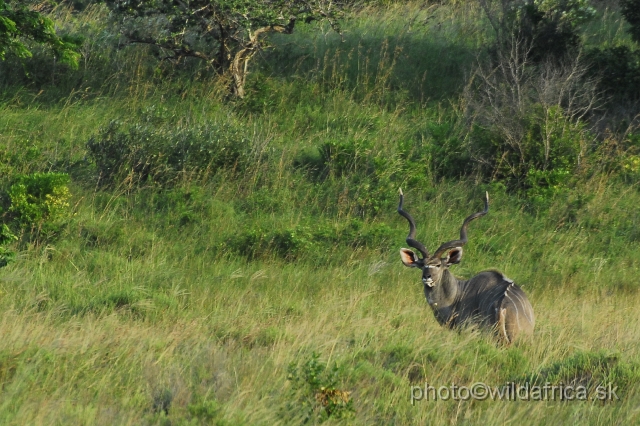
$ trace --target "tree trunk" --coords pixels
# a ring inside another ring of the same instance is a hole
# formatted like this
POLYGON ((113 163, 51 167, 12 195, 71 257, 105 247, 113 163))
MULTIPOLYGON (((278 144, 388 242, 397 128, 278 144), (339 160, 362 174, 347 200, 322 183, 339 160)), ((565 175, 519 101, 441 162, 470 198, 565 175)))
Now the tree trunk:
POLYGON ((234 96, 239 98, 243 98, 245 94, 244 88, 248 71, 248 65, 250 60, 258 51, 261 47, 260 37, 264 34, 272 31, 289 34, 293 31, 294 24, 295 20, 291 19, 288 25, 284 26, 275 25, 263 27, 256 30, 253 34, 249 33, 249 42, 235 54, 231 62, 229 69, 232 81, 231 91, 234 96))

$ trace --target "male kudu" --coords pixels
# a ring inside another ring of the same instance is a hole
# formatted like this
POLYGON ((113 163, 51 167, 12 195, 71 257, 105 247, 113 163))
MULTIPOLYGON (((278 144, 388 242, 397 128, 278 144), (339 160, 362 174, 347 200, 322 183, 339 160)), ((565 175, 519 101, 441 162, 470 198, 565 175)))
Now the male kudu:
POLYGON ((452 328, 468 322, 495 329, 499 339, 509 344, 520 334, 531 334, 534 328, 535 320, 532 307, 527 297, 522 289, 499 271, 489 270, 481 272, 468 280, 459 280, 449 270, 450 265, 459 263, 463 253, 462 248, 467 242, 467 227, 470 222, 488 213, 489 199, 487 192, 484 202, 485 206, 484 210, 468 216, 464 221, 460 231, 460 239, 443 243, 431 257, 425 246, 416 240, 416 224, 410 214, 403 210, 403 194, 400 189, 400 200, 397 212, 409 221, 409 233, 406 239, 407 244, 421 253, 421 258, 410 249, 402 248, 400 252, 402 261, 406 266, 421 268, 425 296, 439 323, 452 328))

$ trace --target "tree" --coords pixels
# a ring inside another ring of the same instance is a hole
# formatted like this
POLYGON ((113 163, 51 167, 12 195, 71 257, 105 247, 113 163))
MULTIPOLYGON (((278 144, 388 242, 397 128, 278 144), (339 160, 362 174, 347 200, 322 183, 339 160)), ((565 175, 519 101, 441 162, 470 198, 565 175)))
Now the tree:
POLYGON ((265 35, 271 32, 291 34, 298 21, 326 20, 335 30, 339 31, 338 21, 348 0, 162 0, 106 0, 120 21, 121 31, 127 42, 148 44, 159 48, 161 59, 179 62, 189 57, 203 60, 219 74, 231 78, 230 90, 235 96, 243 97, 249 61, 258 51, 266 46, 265 35))
POLYGON ((24 1, 0 0, 0 60, 5 60, 7 54, 12 54, 20 58, 28 58, 32 56, 28 43, 33 42, 49 47, 60 61, 73 67, 77 67, 79 58, 78 48, 81 43, 81 39, 65 35, 61 36, 56 33, 54 22, 37 11, 29 8, 24 1))
POLYGON ((527 46, 529 50, 527 56, 536 63, 540 63, 550 59, 554 60, 561 59, 568 53, 577 50, 580 44, 579 26, 591 20, 595 15, 595 9, 589 5, 588 0, 502 0, 497 2, 490 0, 479 0, 481 6, 484 10, 496 34, 496 49, 503 49, 510 50, 514 37, 520 43, 527 46))
POLYGON ((624 0, 620 1, 621 11, 623 15, 627 21, 631 26, 628 30, 632 38, 635 42, 640 43, 640 0, 624 0))

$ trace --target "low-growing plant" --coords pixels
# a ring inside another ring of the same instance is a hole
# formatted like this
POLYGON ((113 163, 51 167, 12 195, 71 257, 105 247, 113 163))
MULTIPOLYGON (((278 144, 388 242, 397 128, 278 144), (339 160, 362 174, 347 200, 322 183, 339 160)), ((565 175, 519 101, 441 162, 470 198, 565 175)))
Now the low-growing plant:
MULTIPOLYGON (((214 399, 203 400, 195 399, 197 400, 191 403, 187 406, 190 415, 198 419, 208 422, 208 424, 212 424, 211 422, 219 418, 221 409, 220 404, 214 399)), ((224 424, 218 421, 218 422, 212 423, 218 425, 224 424)))
POLYGON ((293 362, 289 364, 287 378, 291 385, 290 399, 287 403, 285 415, 304 423, 315 420, 321 422, 330 418, 350 418, 354 412, 353 402, 349 392, 339 388, 341 371, 336 363, 329 365, 320 360, 320 355, 314 352, 308 359, 301 363, 293 362))
POLYGON ((16 177, 8 192, 10 203, 8 211, 10 218, 24 228, 38 228, 47 223, 53 223, 63 218, 68 211, 70 194, 68 186, 69 176, 64 173, 46 172, 48 173, 35 173, 16 177))
POLYGON ((6 224, 0 224, 0 268, 6 266, 15 259, 15 252, 4 246, 9 244, 18 240, 18 236, 14 235, 6 224))
POLYGON ((540 385, 546 383, 557 385, 583 386, 588 389, 589 394, 593 394, 596 387, 612 385, 618 389, 617 397, 624 397, 629 388, 640 380, 640 364, 623 360, 619 354, 614 354, 603 351, 595 352, 578 352, 572 356, 542 368, 537 372, 524 377, 524 382, 540 385))
POLYGON ((366 224, 358 219, 353 219, 342 225, 332 225, 321 223, 311 226, 300 225, 283 229, 269 229, 260 227, 244 230, 226 239, 221 248, 244 256, 250 259, 262 258, 273 256, 290 261, 298 259, 303 256, 313 257, 318 261, 323 261, 315 255, 320 251, 333 251, 336 247, 351 248, 365 247, 383 250, 389 247, 395 236, 392 229, 384 223, 374 224, 366 224))
POLYGON ((428 143, 419 157, 414 160, 416 164, 412 164, 409 168, 422 165, 422 167, 429 164, 433 173, 438 177, 443 178, 458 178, 471 175, 474 171, 474 167, 469 150, 467 149, 463 139, 463 135, 459 135, 460 124, 452 119, 448 119, 441 122, 430 122, 427 126, 427 131, 428 143))
POLYGON ((79 36, 57 35, 55 23, 47 16, 42 14, 38 11, 28 7, 23 1, 7 0, 0 0, 0 23, 0 60, 5 60, 8 53, 22 59, 31 57, 32 53, 30 49, 33 43, 47 46, 60 61, 76 68, 81 56, 78 51, 83 41, 79 36))
POLYGON ((325 184, 331 182, 326 187, 340 188, 340 196, 348 198, 352 213, 360 217, 370 217, 391 209, 396 201, 395 195, 399 186, 409 188, 422 186, 431 181, 431 144, 425 144, 422 135, 417 135, 415 140, 404 140, 390 146, 374 146, 371 141, 364 139, 350 139, 343 141, 331 140, 314 149, 303 150, 294 161, 294 167, 303 170, 312 181, 325 184))
POLYGON ((248 140, 245 134, 240 128, 224 123, 186 126, 164 121, 146 119, 141 122, 131 123, 114 120, 96 134, 87 143, 88 154, 95 164, 99 180, 103 185, 111 185, 119 183, 126 178, 130 178, 135 184, 150 182, 167 185, 183 174, 194 174, 201 179, 211 176, 222 170, 230 170, 241 171, 247 166, 250 153, 248 140))

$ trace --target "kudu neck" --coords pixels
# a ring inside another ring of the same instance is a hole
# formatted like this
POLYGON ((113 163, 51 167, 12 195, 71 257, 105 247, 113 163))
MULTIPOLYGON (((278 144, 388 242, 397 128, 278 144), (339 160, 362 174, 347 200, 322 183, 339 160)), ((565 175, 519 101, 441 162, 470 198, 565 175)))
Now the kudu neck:
POLYGON ((463 282, 455 277, 448 268, 443 273, 441 278, 440 287, 442 292, 441 296, 445 299, 448 304, 454 304, 458 299, 460 295, 463 282))

